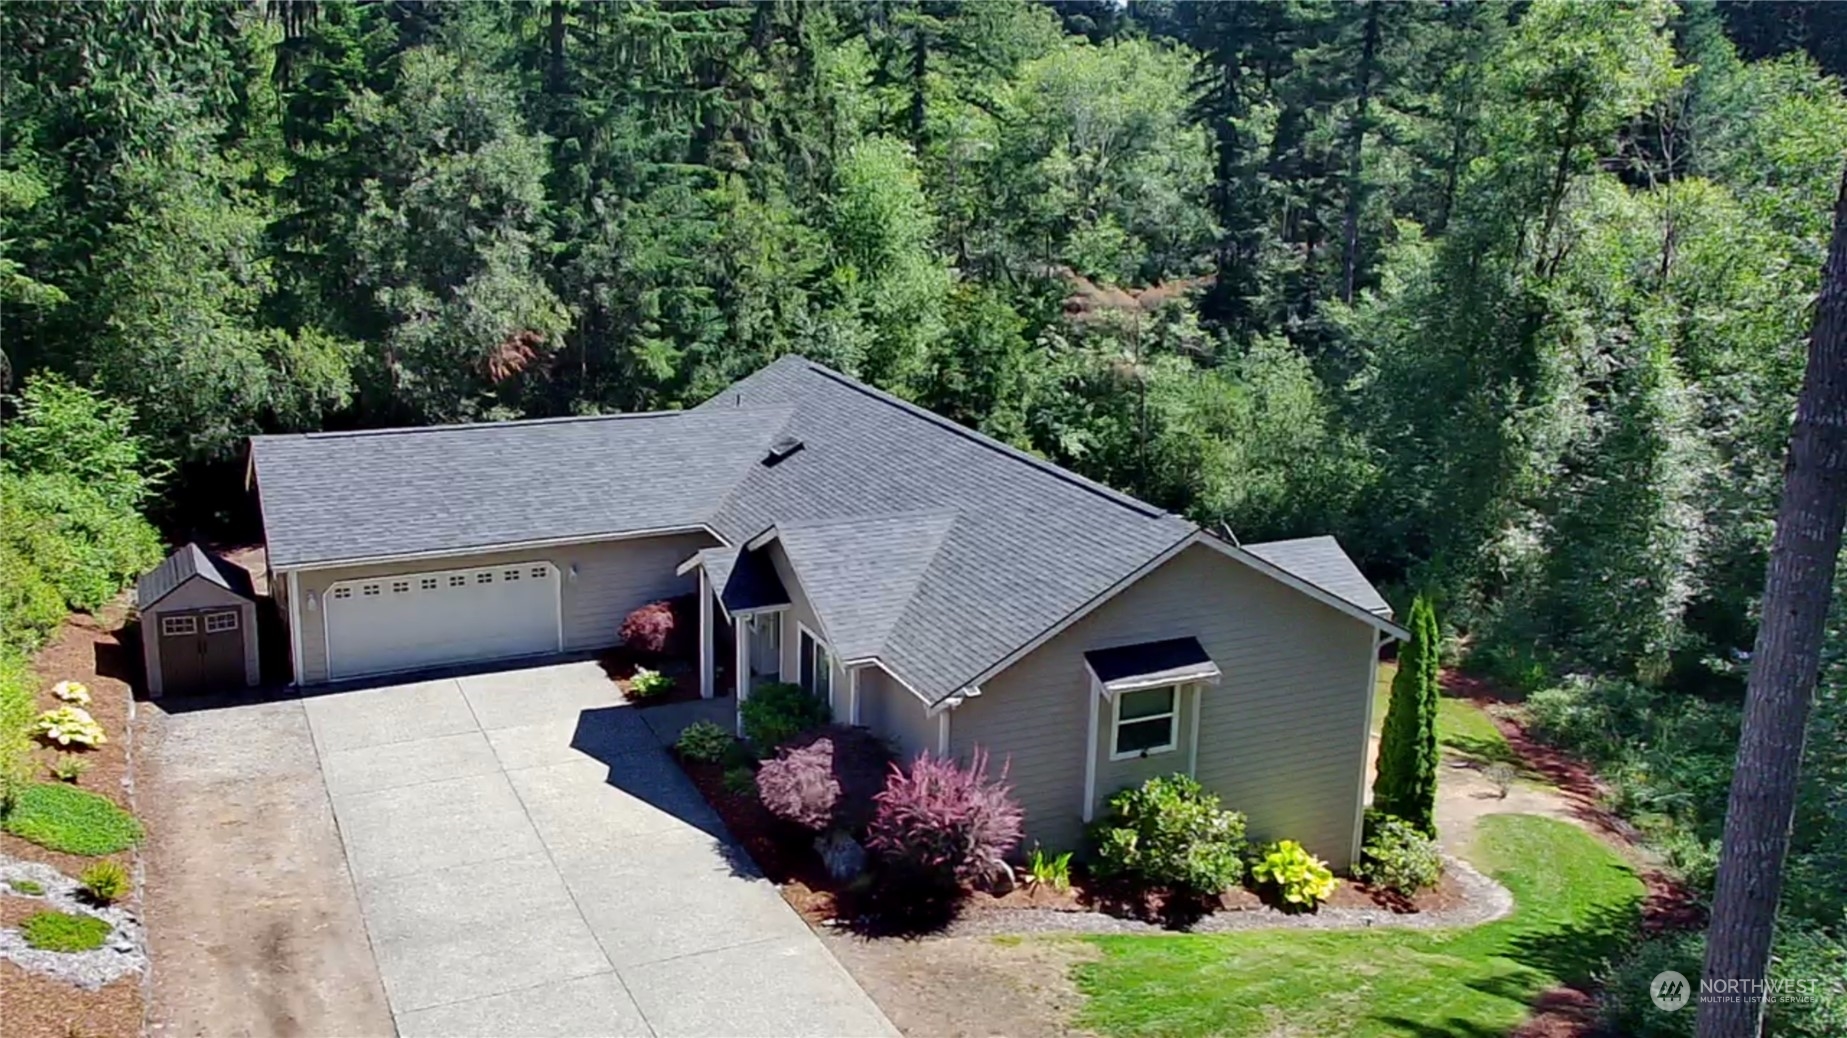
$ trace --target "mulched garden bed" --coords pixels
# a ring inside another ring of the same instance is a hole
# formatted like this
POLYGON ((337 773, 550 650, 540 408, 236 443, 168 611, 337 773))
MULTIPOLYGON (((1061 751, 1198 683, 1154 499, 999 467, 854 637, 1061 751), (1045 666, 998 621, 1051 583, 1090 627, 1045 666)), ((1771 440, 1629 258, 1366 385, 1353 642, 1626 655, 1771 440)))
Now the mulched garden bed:
MULTIPOLYGON (((38 708, 45 711, 62 705, 49 691, 58 680, 75 680, 87 685, 93 701, 85 708, 103 728, 109 741, 91 751, 41 747, 33 751, 41 781, 54 781, 46 767, 63 752, 76 753, 91 765, 75 785, 132 811, 132 780, 130 757, 132 682, 138 678, 139 643, 122 627, 123 607, 113 606, 97 617, 73 615, 32 661, 40 686, 38 708)), ((60 980, 27 971, 12 962, 0 961, 0 1005, 4 1008, 7 1038, 119 1038, 141 1034, 144 999, 143 973, 132 974, 96 990, 85 990, 60 980)), ((0 856, 46 865, 74 879, 88 866, 102 859, 60 853, 0 832, 0 856)), ((43 910, 43 901, 6 895, 5 925, 12 925, 23 908, 12 902, 28 901, 34 910, 43 910)), ((126 851, 107 856, 136 872, 135 852, 126 851)), ((138 910, 139 891, 121 903, 130 910, 138 910)))
MULTIPOLYGON (((667 704, 693 701, 701 698, 696 665, 686 660, 649 658, 639 656, 629 650, 618 647, 601 653, 596 657, 597 663, 633 707, 645 708, 667 704), (644 697, 630 696, 630 683, 638 667, 642 665, 661 672, 675 679, 674 687, 666 692, 644 697)), ((728 679, 721 672, 716 682, 720 688, 726 688, 728 679)))
POLYGON ((1089 881, 1081 866, 1073 866, 1072 885, 1063 891, 1023 882, 1006 892, 966 891, 960 902, 937 914, 925 909, 883 920, 877 892, 864 880, 842 886, 827 873, 807 834, 772 815, 753 795, 738 795, 724 789, 722 764, 680 760, 681 767, 786 901, 815 928, 844 928, 868 936, 971 935, 1042 932, 1108 933, 1183 930, 1200 932, 1266 927, 1317 929, 1399 926, 1425 927, 1467 925, 1499 917, 1512 910, 1511 894, 1461 861, 1450 859, 1440 884, 1408 900, 1347 879, 1340 882, 1333 896, 1314 913, 1287 913, 1265 903, 1258 894, 1240 887, 1203 904, 1170 905, 1157 894, 1134 893, 1089 881))

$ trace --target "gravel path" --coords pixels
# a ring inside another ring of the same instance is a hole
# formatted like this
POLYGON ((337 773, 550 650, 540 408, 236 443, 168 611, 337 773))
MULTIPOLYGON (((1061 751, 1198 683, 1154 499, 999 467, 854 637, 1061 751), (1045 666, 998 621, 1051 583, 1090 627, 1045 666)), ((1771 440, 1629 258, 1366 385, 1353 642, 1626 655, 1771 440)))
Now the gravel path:
MULTIPOLYGON (((1450 908, 1406 915, 1381 908, 1325 908, 1313 914, 1289 915, 1270 908, 1209 914, 1184 933, 1213 933, 1269 929, 1332 930, 1377 928, 1430 929, 1474 926, 1501 918, 1513 911, 1513 897, 1507 889, 1460 859, 1445 856, 1445 865, 1463 894, 1462 903, 1450 908)), ((1152 923, 1095 912, 1076 912, 1029 908, 987 910, 958 919, 942 936, 955 937, 1036 934, 1165 934, 1177 932, 1152 923)))
POLYGON ((114 928, 101 948, 86 952, 64 953, 30 948, 18 928, 0 928, 0 956, 31 972, 47 975, 89 990, 96 990, 128 974, 143 972, 147 966, 144 931, 135 913, 124 907, 96 907, 78 897, 78 882, 49 866, 0 856, 0 886, 14 879, 35 881, 44 887, 43 895, 25 895, 7 886, 8 896, 27 897, 45 902, 45 910, 100 917, 114 928))

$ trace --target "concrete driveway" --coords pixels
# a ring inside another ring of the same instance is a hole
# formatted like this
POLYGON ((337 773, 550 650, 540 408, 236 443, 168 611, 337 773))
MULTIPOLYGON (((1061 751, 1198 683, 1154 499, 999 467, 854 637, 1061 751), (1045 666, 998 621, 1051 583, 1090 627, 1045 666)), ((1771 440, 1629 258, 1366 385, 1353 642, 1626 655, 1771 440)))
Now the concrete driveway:
POLYGON ((663 746, 704 703, 634 710, 595 663, 574 663, 306 697, 302 700, 376 962, 397 1028, 404 1035, 895 1035, 885 1017, 740 851, 663 746))

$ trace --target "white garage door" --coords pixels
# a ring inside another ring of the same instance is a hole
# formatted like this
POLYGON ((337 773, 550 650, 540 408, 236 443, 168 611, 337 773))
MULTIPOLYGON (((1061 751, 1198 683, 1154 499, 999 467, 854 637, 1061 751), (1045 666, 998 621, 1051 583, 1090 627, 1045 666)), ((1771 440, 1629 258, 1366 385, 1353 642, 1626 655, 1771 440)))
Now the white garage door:
POLYGON ((324 594, 329 678, 334 680, 468 662, 553 653, 561 650, 559 576, 556 567, 543 561, 517 564, 401 574, 332 584, 324 594))

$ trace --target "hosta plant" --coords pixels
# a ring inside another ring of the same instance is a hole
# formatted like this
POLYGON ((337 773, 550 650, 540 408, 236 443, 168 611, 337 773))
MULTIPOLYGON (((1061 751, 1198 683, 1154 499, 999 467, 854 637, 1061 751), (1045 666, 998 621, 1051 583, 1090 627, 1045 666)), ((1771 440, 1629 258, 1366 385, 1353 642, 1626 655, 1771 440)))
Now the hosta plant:
POLYGON ((96 747, 105 744, 108 740, 100 724, 84 709, 72 705, 42 712, 33 724, 32 734, 41 739, 62 746, 96 747))
POLYGON ((1286 906, 1311 910, 1332 895, 1336 884, 1332 873, 1325 864, 1294 840, 1280 840, 1267 845, 1261 850, 1251 866, 1251 877, 1260 886, 1271 887, 1286 906))
POLYGON ((629 695, 639 698, 650 698, 671 691, 675 686, 675 679, 659 671, 645 667, 637 667, 629 683, 629 695))
POLYGON ((723 759, 734 744, 731 734, 724 727, 709 721, 698 721, 684 728, 676 740, 675 747, 682 757, 690 760, 711 763, 723 759))
POLYGON ((92 700, 89 689, 81 682, 66 680, 55 684, 52 689, 53 696, 63 702, 77 706, 89 706, 92 700))

